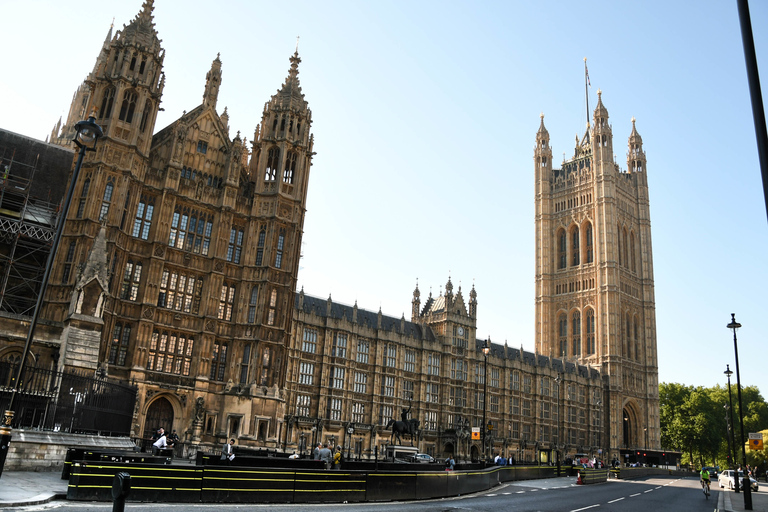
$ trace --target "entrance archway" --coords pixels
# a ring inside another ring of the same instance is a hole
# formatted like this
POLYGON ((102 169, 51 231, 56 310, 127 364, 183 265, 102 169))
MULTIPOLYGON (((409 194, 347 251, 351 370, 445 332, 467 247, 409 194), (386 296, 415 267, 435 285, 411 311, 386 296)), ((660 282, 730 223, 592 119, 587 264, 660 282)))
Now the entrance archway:
POLYGON ((633 448, 638 446, 638 415, 634 404, 630 402, 625 405, 622 412, 622 438, 624 448, 633 448))
POLYGON ((145 418, 143 438, 147 439, 151 437, 161 426, 165 429, 166 433, 172 432, 174 419, 174 413, 172 405, 166 397, 160 397, 152 402, 149 407, 145 418))

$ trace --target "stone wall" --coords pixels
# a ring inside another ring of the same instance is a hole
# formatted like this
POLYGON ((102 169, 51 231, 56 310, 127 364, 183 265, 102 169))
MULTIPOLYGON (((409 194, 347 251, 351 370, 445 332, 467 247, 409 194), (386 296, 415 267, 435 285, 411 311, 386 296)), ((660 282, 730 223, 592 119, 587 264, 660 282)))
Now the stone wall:
POLYGON ((60 471, 63 467, 66 455, 67 449, 73 447, 91 449, 133 449, 134 443, 127 437, 108 437, 65 433, 22 430, 13 430, 6 461, 3 471, 60 471))

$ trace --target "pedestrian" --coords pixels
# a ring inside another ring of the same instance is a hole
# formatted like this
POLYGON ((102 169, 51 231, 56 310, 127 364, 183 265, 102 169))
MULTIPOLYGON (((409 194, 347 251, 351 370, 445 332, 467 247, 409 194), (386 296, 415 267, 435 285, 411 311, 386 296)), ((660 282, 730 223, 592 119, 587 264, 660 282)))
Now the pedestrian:
POLYGON ((323 447, 319 452, 319 457, 325 464, 327 470, 331 468, 332 457, 333 458, 329 443, 326 443, 323 447))
POLYGON ((333 468, 336 469, 340 469, 341 465, 343 461, 343 454, 340 446, 337 446, 333 458, 333 468))
POLYGON ((231 439, 228 443, 224 444, 222 448, 220 460, 225 462, 223 463, 230 466, 235 457, 234 450, 235 439, 231 439))
POLYGON ((454 458, 450 455, 446 460, 446 471, 452 471, 454 470, 455 462, 454 458))
POLYGON ((322 448, 322 443, 318 442, 313 452, 313 459, 316 460, 320 460, 320 452, 322 448))
POLYGON ((170 445, 176 447, 174 446, 180 442, 180 441, 179 437, 175 429, 173 429, 171 434, 168 437, 168 441, 170 445))
POLYGON ((153 455, 159 455, 161 450, 167 449, 167 442, 163 427, 162 427, 157 431, 158 437, 152 445, 152 451, 153 455))

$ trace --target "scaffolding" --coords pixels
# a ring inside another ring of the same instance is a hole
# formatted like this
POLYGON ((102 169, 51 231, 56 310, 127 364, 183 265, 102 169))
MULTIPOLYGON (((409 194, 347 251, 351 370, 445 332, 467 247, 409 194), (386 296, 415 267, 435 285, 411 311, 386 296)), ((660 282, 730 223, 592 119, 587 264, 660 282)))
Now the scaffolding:
POLYGON ((27 164, 14 160, 15 151, 11 152, 8 148, 0 148, 0 311, 27 316, 32 315, 40 289, 59 214, 59 205, 30 196, 31 185, 38 167, 39 154, 34 165, 27 164))

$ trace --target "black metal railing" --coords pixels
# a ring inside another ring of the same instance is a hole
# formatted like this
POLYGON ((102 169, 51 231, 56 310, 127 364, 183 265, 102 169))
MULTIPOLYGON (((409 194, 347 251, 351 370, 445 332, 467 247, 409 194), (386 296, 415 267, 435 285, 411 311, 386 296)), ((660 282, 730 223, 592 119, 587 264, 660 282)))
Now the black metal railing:
MULTIPOLYGON (((28 367, 24 370, 23 381, 19 387, 14 402, 15 414, 12 427, 29 429, 115 436, 130 435, 131 421, 138 389, 123 382, 115 382, 95 375, 90 371, 67 370, 62 372, 36 367, 28 367)), ((0 412, 8 407, 12 395, 18 368, 18 362, 0 362, 0 412)))

